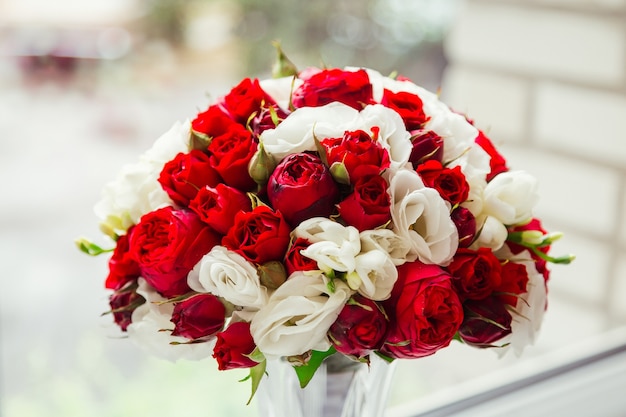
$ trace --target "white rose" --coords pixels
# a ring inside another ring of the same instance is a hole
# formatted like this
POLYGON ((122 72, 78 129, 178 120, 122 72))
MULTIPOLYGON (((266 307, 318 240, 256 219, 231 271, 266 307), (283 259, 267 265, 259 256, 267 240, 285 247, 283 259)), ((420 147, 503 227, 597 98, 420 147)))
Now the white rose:
POLYGON ((444 265, 450 262, 458 246, 458 234, 457 229, 450 217, 450 210, 447 203, 440 196, 436 190, 424 186, 417 172, 402 169, 392 176, 389 189, 391 200, 391 213, 394 232, 411 242, 411 249, 407 257, 408 262, 417 258, 424 263, 444 265))
POLYGON ((158 182, 158 178, 164 164, 172 159, 180 152, 188 152, 188 143, 190 124, 187 122, 183 124, 177 123, 156 141, 150 150, 143 154, 137 163, 124 166, 118 174, 116 179, 104 186, 102 193, 102 198, 94 208, 95 213, 101 220, 102 225, 108 229, 123 233, 131 226, 138 223, 141 216, 158 208, 174 204, 158 182))
POLYGON ((521 355, 525 347, 534 344, 538 333, 541 327, 547 303, 547 292, 545 282, 543 275, 537 272, 535 264, 527 250, 523 251, 513 256, 506 246, 496 254, 499 258, 503 256, 511 261, 522 264, 526 267, 528 278, 526 293, 521 294, 515 307, 511 312, 512 317, 511 328, 511 334, 499 341, 498 343, 503 345, 508 344, 505 348, 497 350, 500 355, 505 354, 510 348, 517 356, 521 355))
POLYGON ((316 261, 320 270, 327 272, 331 270, 345 272, 354 271, 356 266, 355 261, 356 256, 361 252, 359 233, 358 229, 352 226, 344 226, 326 218, 313 218, 303 221, 293 232, 296 237, 307 239, 311 244, 305 249, 301 250, 301 254, 316 261))
POLYGON ((391 259, 385 252, 378 250, 372 250, 359 254, 356 258, 356 268, 354 273, 348 275, 347 279, 350 287, 357 290, 360 294, 370 299, 377 301, 388 299, 398 276, 397 269, 391 259), (358 286, 350 285, 354 282, 358 282, 358 286))
POLYGON ((183 337, 171 336, 170 332, 161 330, 173 328, 173 323, 170 321, 174 307, 173 303, 157 303, 165 300, 140 277, 137 292, 147 300, 132 313, 132 323, 127 327, 127 332, 131 340, 152 355, 172 361, 180 359, 195 360, 203 359, 211 355, 215 344, 215 338, 203 343, 188 344, 189 340, 183 337), (171 342, 177 342, 182 344, 172 346, 171 342))
POLYGON ((532 211, 539 198, 537 190, 537 180, 529 174, 523 171, 508 171, 495 176, 485 187, 483 195, 483 213, 494 217, 506 225, 515 225, 532 219, 532 211))
POLYGON ((265 130, 261 135, 259 140, 263 143, 266 151, 273 156, 276 161, 280 161, 289 154, 316 150, 315 138, 341 137, 348 128, 358 116, 358 111, 342 103, 334 102, 324 106, 299 108, 294 111, 274 129, 265 130))
POLYGON ((221 246, 216 246, 203 257, 188 275, 187 280, 189 287, 198 292, 207 292, 223 298, 236 306, 243 307, 247 310, 257 310, 266 304, 268 299, 267 288, 260 284, 256 268, 242 256, 221 246))
POLYGON ((388 254, 394 265, 398 266, 405 263, 411 246, 409 241, 388 229, 375 229, 373 230, 367 230, 360 233, 361 245, 362 251, 380 250, 388 254))
POLYGON ((504 244, 508 236, 508 232, 505 226, 497 219, 491 216, 487 216, 483 219, 477 219, 477 229, 481 232, 475 239, 470 248, 476 250, 480 247, 486 247, 495 251, 501 248, 504 244))
POLYGON ((296 272, 272 294, 267 305, 260 309, 251 321, 250 331, 257 346, 266 357, 300 355, 312 349, 324 351, 331 347, 326 334, 347 301, 353 293, 343 281, 335 280, 335 289, 332 293, 327 286, 324 274, 310 275, 296 272))
POLYGON ((292 92, 300 86, 303 82, 301 79, 292 77, 285 77, 274 79, 265 79, 260 81, 259 83, 262 89, 283 109, 288 109, 292 92))

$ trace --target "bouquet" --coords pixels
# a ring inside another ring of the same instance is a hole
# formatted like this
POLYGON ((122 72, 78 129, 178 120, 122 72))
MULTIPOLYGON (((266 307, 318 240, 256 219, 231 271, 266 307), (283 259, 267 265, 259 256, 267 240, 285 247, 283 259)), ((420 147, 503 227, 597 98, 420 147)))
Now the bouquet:
POLYGON ((523 171, 510 169, 490 139, 463 115, 451 110, 435 95, 401 76, 386 76, 367 68, 297 70, 282 54, 273 79, 245 79, 190 121, 176 124, 133 164, 126 166, 106 188, 95 209, 104 232, 116 243, 107 250, 83 238, 76 242, 89 255, 112 252, 105 287, 112 291, 109 301, 113 318, 123 332, 153 353, 169 359, 215 357, 220 370, 249 367, 254 391, 262 379, 267 359, 288 358, 304 387, 325 357, 336 353, 367 364, 371 354, 388 360, 426 357, 449 345, 453 339, 473 347, 520 351, 536 337, 546 305, 547 262, 569 263, 573 256, 553 257, 547 253, 559 233, 548 233, 532 212, 538 198, 536 178, 523 171))

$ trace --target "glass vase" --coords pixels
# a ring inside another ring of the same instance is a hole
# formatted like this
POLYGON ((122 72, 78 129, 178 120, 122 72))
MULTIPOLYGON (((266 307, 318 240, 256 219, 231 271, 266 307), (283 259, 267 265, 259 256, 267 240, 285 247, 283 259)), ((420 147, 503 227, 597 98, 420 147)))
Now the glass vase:
POLYGON ((300 388, 298 379, 292 365, 284 360, 269 360, 267 366, 267 374, 261 382, 256 396, 260 417, 382 417, 387 403, 395 364, 386 362, 375 355, 371 355, 370 365, 355 362, 339 354, 334 354, 325 360, 305 388, 300 388))

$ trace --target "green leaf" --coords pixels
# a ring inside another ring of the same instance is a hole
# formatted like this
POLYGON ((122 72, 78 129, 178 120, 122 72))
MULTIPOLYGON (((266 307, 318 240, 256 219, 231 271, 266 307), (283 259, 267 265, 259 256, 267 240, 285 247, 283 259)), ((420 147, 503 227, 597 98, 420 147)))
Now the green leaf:
POLYGON ((336 353, 336 349, 331 346, 331 348, 325 352, 313 351, 310 359, 306 365, 296 366, 294 368, 300 383, 300 388, 305 388, 311 380, 319 367, 322 363, 324 359, 336 353))
POLYGON ((246 405, 249 405, 253 398, 258 388, 266 369, 266 362, 265 360, 250 369, 249 378, 243 380, 251 379, 252 384, 251 385, 251 394, 249 399, 246 405))

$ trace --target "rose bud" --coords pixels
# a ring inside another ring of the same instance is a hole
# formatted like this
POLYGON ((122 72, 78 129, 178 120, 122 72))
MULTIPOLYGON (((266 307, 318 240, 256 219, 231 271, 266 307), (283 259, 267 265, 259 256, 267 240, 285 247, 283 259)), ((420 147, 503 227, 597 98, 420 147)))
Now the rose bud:
POLYGON ((479 300, 488 297, 501 283, 501 267, 500 262, 489 248, 482 247, 475 251, 462 248, 457 251, 451 263, 447 268, 450 273, 454 278, 454 283, 462 300, 471 299, 479 300))
POLYGON ((226 95, 220 99, 218 105, 223 110, 234 120, 242 126, 246 124, 252 115, 260 113, 262 107, 276 103, 261 87, 258 79, 251 80, 249 77, 243 80, 226 95))
POLYGON ((205 187, 199 190, 196 196, 189 204, 189 208, 196 213, 203 222, 207 224, 215 231, 223 235, 227 233, 230 228, 234 223, 234 219, 237 213, 251 211, 252 205, 249 197, 244 193, 236 189, 223 184, 218 184, 215 188, 205 187))
POLYGON ((208 293, 196 295, 174 304, 174 309, 170 320, 175 326, 171 336, 181 336, 192 340, 205 339, 210 337, 223 328, 225 320, 226 311, 224 306, 217 297, 208 293))
POLYGON ((246 258, 250 263, 261 264, 275 260, 279 261, 283 259, 289 244, 291 230, 280 212, 273 212, 268 206, 257 206, 253 211, 245 213, 241 212, 236 215, 234 224, 222 241, 222 245, 246 258))
POLYGON ((240 368, 248 368, 253 367, 258 364, 248 356, 256 349, 255 343, 250 333, 250 323, 244 322, 233 322, 225 330, 217 334, 217 340, 214 349, 213 357, 218 361, 218 370, 226 370, 240 368))
POLYGON ((444 168, 440 161, 430 160, 418 166, 416 170, 427 187, 434 188, 444 200, 448 201, 453 207, 467 200, 470 187, 465 178, 465 176, 462 172, 460 166, 456 166, 453 168, 444 168))
POLYGON ((199 219, 195 213, 189 210, 176 210, 171 207, 165 207, 143 215, 139 223, 135 226, 129 240, 130 250, 133 258, 139 266, 143 278, 158 292, 165 298, 175 297, 187 293, 190 289, 187 283, 187 275, 203 256, 219 243, 221 237, 199 219))
POLYGON ((390 201, 390 197, 387 191, 387 183, 385 179, 378 175, 371 175, 358 178, 354 185, 354 191, 338 204, 338 210, 341 217, 347 224, 356 227, 359 231, 372 230, 384 224, 391 220, 390 201))
POLYGON ((218 105, 212 105, 205 111, 198 114, 191 124, 191 148, 205 151, 212 138, 223 134, 234 124, 236 124, 225 112, 220 109, 218 105))
POLYGON ((511 333, 511 324, 512 318, 507 309, 507 305, 497 297, 493 296, 480 300, 468 300, 464 305, 465 318, 459 330, 459 334, 464 342, 476 347, 492 347, 493 343, 511 333))
POLYGON ((475 140, 475 142, 489 154, 490 158, 490 172, 487 176, 487 182, 491 181, 494 177, 500 173, 508 171, 505 158, 498 152, 493 144, 487 136, 483 132, 479 130, 479 133, 475 140))
POLYGON ((384 89, 381 104, 394 110, 400 115, 404 122, 407 131, 413 131, 418 129, 429 120, 423 110, 423 103, 419 96, 411 93, 402 91, 395 93, 387 89, 384 89))
POLYGON ((276 163, 273 157, 266 152, 262 142, 260 142, 256 152, 249 162, 248 168, 248 172, 251 178, 261 187, 265 185, 269 179, 270 176, 276 167, 276 163))
POLYGON ((126 331, 132 320, 132 313, 136 308, 145 303, 146 300, 136 292, 137 286, 137 281, 130 282, 125 287, 114 292, 109 298, 109 304, 116 324, 120 327, 122 331, 126 331))
POLYGON ((217 172, 212 168, 207 155, 201 151, 197 150, 192 150, 188 153, 178 153, 175 158, 165 164, 159 176, 158 180, 164 190, 173 201, 177 204, 184 207, 188 206, 190 201, 195 197, 199 189, 205 186, 214 186, 220 183, 221 179, 217 172))
POLYGON ((281 262, 277 261, 270 261, 258 266, 258 273, 261 284, 270 289, 276 289, 285 282, 287 278, 287 274, 285 268, 281 262))
POLYGON ((394 358, 418 358, 433 354, 440 349, 447 346, 457 332, 463 320, 463 309, 456 292, 453 287, 451 276, 439 266, 416 261, 406 263, 398 267, 398 280, 394 287, 390 298, 382 303, 389 317, 390 323, 386 341, 380 352, 394 358))
POLYGON ((358 294, 356 294, 348 301, 341 311, 337 319, 330 328, 328 334, 330 339, 338 352, 360 358, 367 356, 371 351, 379 348, 383 342, 387 329, 388 321, 380 306, 373 301, 358 294))
POLYGON ((451 214, 451 218, 457 229, 459 238, 459 248, 466 248, 470 246, 474 240, 476 232, 476 221, 474 216, 469 209, 459 206, 454 209, 451 214))
POLYGON ((429 160, 435 160, 441 162, 443 157, 443 138, 438 135, 433 131, 427 131, 419 130, 412 133, 412 142, 413 148, 409 160, 412 164, 413 168, 416 169, 421 164, 429 160))
POLYGON ((263 131, 276 128, 277 125, 289 115, 277 105, 270 105, 266 107, 263 107, 257 115, 251 120, 250 125, 251 130, 257 137, 260 136, 263 131))
POLYGON ((329 217, 333 212, 336 201, 339 195, 338 187, 327 168, 316 155, 304 153, 290 155, 284 158, 276 168, 269 179, 267 189, 268 199, 275 210, 281 212, 289 224, 294 227, 305 220, 314 217, 329 217))
POLYGON ((250 161, 256 152, 258 145, 251 132, 241 125, 236 124, 231 126, 224 134, 214 137, 208 147, 210 155, 209 160, 212 166, 219 174, 225 184, 243 191, 253 190, 256 186, 256 182, 249 176, 248 167, 250 161))

